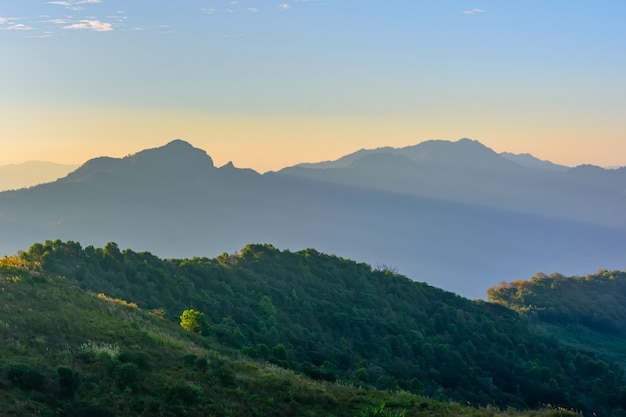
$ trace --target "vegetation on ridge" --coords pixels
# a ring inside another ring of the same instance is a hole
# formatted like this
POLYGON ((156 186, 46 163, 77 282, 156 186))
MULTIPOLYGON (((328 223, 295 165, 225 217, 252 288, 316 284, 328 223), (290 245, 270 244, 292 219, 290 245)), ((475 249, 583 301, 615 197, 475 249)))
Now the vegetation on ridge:
POLYGON ((547 275, 538 273, 528 281, 520 280, 499 285, 488 290, 490 300, 511 308, 530 320, 533 326, 543 331, 558 335, 561 340, 583 349, 600 352, 626 366, 626 344, 623 340, 626 336, 626 272, 602 270, 596 273, 583 276, 568 277, 558 274, 547 275))
POLYGON ((479 406, 535 408, 548 404, 598 415, 621 413, 626 407, 626 391, 621 366, 564 345, 556 340, 536 335, 522 315, 496 304, 471 301, 395 274, 388 270, 374 270, 368 265, 319 253, 311 249, 294 253, 278 250, 270 245, 248 245, 240 253, 211 259, 161 260, 150 254, 123 250, 111 242, 103 248, 82 247, 76 242, 49 241, 33 246, 18 258, 29 265, 41 264, 44 271, 67 279, 90 291, 136 303, 139 307, 179 322, 182 311, 189 310, 205 313, 211 328, 211 338, 253 359, 271 362, 318 380, 368 389, 401 390, 434 398, 479 406))

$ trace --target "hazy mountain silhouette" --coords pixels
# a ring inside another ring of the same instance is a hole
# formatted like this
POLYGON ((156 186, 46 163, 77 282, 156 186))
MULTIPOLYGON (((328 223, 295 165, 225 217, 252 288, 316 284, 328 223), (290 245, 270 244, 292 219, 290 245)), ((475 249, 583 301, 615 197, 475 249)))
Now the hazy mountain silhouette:
POLYGON ((475 141, 464 140, 457 142, 432 141, 409 148, 360 151, 327 168, 297 167, 263 175, 228 164, 218 168, 206 153, 179 139, 162 147, 146 150, 124 158, 95 158, 59 181, 23 190, 0 193, 0 253, 5 254, 29 247, 33 242, 57 238, 101 246, 110 241, 165 257, 212 256, 237 250, 249 243, 271 243, 280 248, 295 250, 311 247, 360 261, 392 265, 410 277, 473 298, 483 297, 486 289, 502 280, 526 278, 538 271, 572 274, 591 272, 603 267, 621 270, 626 262, 626 231, 624 215, 606 219, 607 213, 624 213, 624 170, 607 172, 584 166, 561 173, 531 170, 514 163, 475 141))
POLYGON ((316 164, 302 164, 280 170, 279 174, 381 190, 389 190, 400 193, 545 216, 626 229, 626 172, 625 168, 612 170, 591 166, 568 168, 537 159, 529 155, 498 154, 478 142, 466 139, 455 142, 435 140, 404 148, 381 148, 369 151, 362 150, 338 160, 316 164), (413 164, 401 161, 400 156, 410 160, 413 164), (391 156, 396 157, 397 169, 391 160, 391 156), (383 160, 387 160, 387 166, 380 165, 383 160))
POLYGON ((507 152, 501 152, 500 155, 523 167, 533 169, 553 171, 558 171, 560 172, 567 171, 570 167, 553 163, 554 162, 539 159, 527 153, 520 154, 516 154, 507 152))
POLYGON ((30 161, 22 163, 6 165, 0 166, 0 191, 24 188, 40 184, 54 181, 59 178, 63 177, 78 167, 77 165, 60 164, 52 162, 38 161, 30 161))

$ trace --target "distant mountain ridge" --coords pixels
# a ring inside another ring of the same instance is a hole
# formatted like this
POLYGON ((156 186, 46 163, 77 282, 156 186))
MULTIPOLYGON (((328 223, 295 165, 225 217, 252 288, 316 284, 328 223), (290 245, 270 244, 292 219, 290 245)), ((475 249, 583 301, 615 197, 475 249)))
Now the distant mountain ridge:
POLYGON ((501 152, 500 155, 510 160, 523 167, 527 168, 543 170, 563 172, 568 170, 570 167, 553 163, 553 162, 545 160, 541 160, 527 153, 520 154, 516 154, 507 152, 501 152))
POLYGON ((535 214, 580 222, 590 222, 626 229, 626 217, 621 215, 626 209, 626 168, 610 169, 587 165, 571 168, 540 160, 528 154, 517 155, 508 153, 499 154, 475 140, 463 139, 456 142, 433 140, 402 148, 387 147, 370 150, 361 150, 334 161, 329 161, 317 164, 300 164, 280 170, 279 174, 381 190, 390 190, 405 194, 535 214), (585 195, 597 197, 601 189, 602 199, 580 199, 585 195))
POLYGON ((0 191, 5 190, 17 189, 29 187, 44 183, 51 182, 66 175, 78 167, 78 165, 60 164, 52 162, 40 161, 29 161, 23 163, 6 165, 0 166, 0 191))
POLYGON ((473 298, 483 297, 485 289, 501 281, 530 276, 539 270, 569 274, 592 272, 601 268, 620 269, 626 264, 626 170, 580 167, 561 172, 524 168, 477 142, 467 139, 456 142, 431 141, 401 150, 389 148, 358 152, 325 169, 298 167, 262 174, 228 164, 218 168, 206 152, 180 140, 122 158, 94 158, 63 179, 28 189, 0 193, 0 254, 12 254, 34 242, 57 238, 99 245, 112 241, 122 246, 148 250, 163 257, 212 256, 234 251, 251 242, 270 243, 282 248, 296 250, 310 247, 365 262, 392 264, 407 276, 473 298))

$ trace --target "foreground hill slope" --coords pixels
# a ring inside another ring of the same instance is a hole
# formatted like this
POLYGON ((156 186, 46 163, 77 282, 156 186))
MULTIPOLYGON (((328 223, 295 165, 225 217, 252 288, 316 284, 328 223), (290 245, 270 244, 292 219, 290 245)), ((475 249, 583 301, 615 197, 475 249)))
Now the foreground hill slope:
MULTIPOLYGON (((308 416, 331 415, 348 417, 470 415, 478 417, 493 415, 493 409, 478 410, 456 404, 439 402, 405 392, 379 391, 323 381, 314 381, 264 360, 258 361, 222 345, 217 336, 206 337, 184 331, 177 323, 164 319, 159 312, 141 310, 135 304, 80 289, 69 280, 40 268, 37 263, 25 262, 23 258, 9 257, 0 260, 0 415, 5 416, 117 417, 232 416, 308 416)), ((549 416, 552 411, 546 410, 532 415, 549 416)), ((524 414, 510 411, 504 415, 519 416, 524 414)), ((560 415, 575 415, 565 412, 560 415)))
POLYGON ((83 247, 74 242, 49 241, 34 245, 19 257, 23 262, 41 264, 45 271, 62 276, 88 290, 136 302, 141 309, 164 309, 166 316, 176 319, 182 310, 191 308, 206 314, 215 337, 221 342, 249 356, 272 361, 318 380, 391 390, 401 389, 433 397, 480 405, 496 404, 501 407, 536 408, 546 403, 606 416, 612 410, 626 409, 626 387, 621 366, 592 353, 559 344, 556 340, 535 334, 525 319, 513 311, 499 305, 472 301, 406 278, 382 267, 374 270, 368 265, 320 253, 311 249, 296 252, 280 251, 269 245, 248 245, 239 253, 222 255, 214 259, 204 258, 162 260, 150 254, 121 250, 111 242, 105 248, 83 247))
POLYGON ((626 230, 620 226, 626 208, 619 204, 626 196, 616 192, 614 174, 583 169, 572 174, 572 183, 536 180, 538 174, 510 161, 474 141, 424 143, 407 152, 361 152, 348 168, 308 170, 322 173, 335 172, 330 179, 280 173, 259 174, 251 170, 235 168, 231 163, 217 168, 206 152, 178 139, 162 147, 145 150, 124 158, 96 158, 61 180, 25 190, 0 193, 0 254, 12 254, 35 241, 60 238, 103 247, 110 240, 126 247, 141 248, 163 257, 216 256, 224 251, 234 252, 249 242, 271 242, 280 247, 295 250, 313 247, 326 253, 335 253, 372 264, 385 263, 397 267, 403 274, 471 298, 484 298, 485 290, 505 277, 518 278, 530 276, 538 270, 568 274, 592 272, 601 268, 619 268, 626 263, 626 230), (538 186, 539 194, 527 194, 538 186), (571 185, 588 184, 582 188, 571 185))

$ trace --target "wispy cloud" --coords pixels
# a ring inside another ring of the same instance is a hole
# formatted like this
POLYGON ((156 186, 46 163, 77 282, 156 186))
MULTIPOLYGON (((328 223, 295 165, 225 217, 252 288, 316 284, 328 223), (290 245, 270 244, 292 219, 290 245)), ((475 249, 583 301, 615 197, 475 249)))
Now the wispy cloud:
POLYGON ((0 17, 0 25, 10 24, 17 20, 16 18, 10 18, 0 17))
POLYGON ((259 11, 259 9, 254 7, 251 7, 247 8, 248 11, 252 13, 258 13, 259 11))
POLYGON ((202 8, 200 9, 203 13, 207 14, 212 15, 217 13, 217 10, 213 8, 202 8))
POLYGON ((289 4, 287 3, 283 3, 278 6, 278 9, 281 11, 285 11, 290 9, 291 8, 289 4))
POLYGON ((100 32, 113 31, 112 23, 107 23, 96 20, 80 20, 79 22, 74 24, 62 27, 63 29, 74 30, 89 30, 96 31, 100 32))
POLYGON ((2 27, 2 30, 32 30, 33 28, 24 24, 18 23, 17 24, 9 25, 11 26, 2 27))
POLYGON ((42 33, 38 35, 29 36, 32 38, 43 39, 48 38, 53 36, 53 32, 47 31, 42 33))
POLYGON ((470 14, 485 13, 486 11, 486 10, 479 8, 472 8, 474 9, 464 10, 463 13, 465 14, 472 15, 470 14))
POLYGON ((80 5, 93 4, 97 4, 102 3, 102 0, 76 0, 74 1, 48 1, 47 4, 58 5, 62 6, 68 9, 76 11, 79 10, 83 10, 84 7, 80 5))
POLYGON ((57 19, 52 19, 41 21, 44 23, 51 23, 59 25, 66 25, 72 22, 70 21, 72 20, 61 18, 55 18, 57 19))
POLYGON ((16 18, 10 18, 0 17, 0 30, 32 30, 33 28, 32 27, 22 23, 18 23, 18 19, 16 18))

